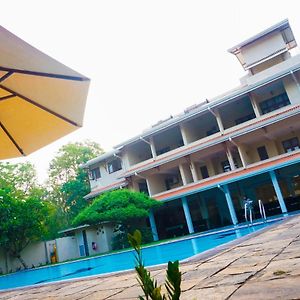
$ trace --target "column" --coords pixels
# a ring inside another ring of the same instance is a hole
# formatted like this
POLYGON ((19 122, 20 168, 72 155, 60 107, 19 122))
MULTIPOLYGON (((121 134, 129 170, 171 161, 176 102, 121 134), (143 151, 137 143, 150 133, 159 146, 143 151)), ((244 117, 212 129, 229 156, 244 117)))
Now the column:
POLYGON ((191 161, 190 165, 191 175, 192 173, 193 182, 197 182, 198 180, 197 176, 195 163, 192 161, 191 161))
POLYGON ((215 110, 214 113, 214 115, 216 119, 220 132, 222 133, 224 132, 224 128, 221 118, 220 114, 218 110, 215 110))
POLYGON ((179 128, 180 126, 180 130, 182 137, 182 138, 184 145, 187 145, 188 143, 185 129, 183 125, 184 124, 180 124, 179 128))
POLYGON ((149 142, 151 150, 152 156, 153 158, 157 158, 155 157, 157 156, 155 147, 153 137, 150 137, 149 142))
POLYGON ((154 241, 158 241, 159 240, 158 235, 157 229, 155 221, 154 215, 152 210, 150 210, 149 215, 150 226, 151 228, 153 239, 154 241))
POLYGON ((254 111, 256 118, 260 117, 260 114, 257 104, 255 97, 253 94, 249 93, 249 95, 248 95, 250 99, 252 107, 254 111))
POLYGON ((182 203, 183 207, 186 220, 188 228, 190 234, 194 233, 194 229, 191 216, 190 213, 189 207, 188 206, 187 199, 186 197, 182 197, 182 203))
POLYGON ((187 177, 186 179, 184 168, 182 164, 180 164, 179 167, 180 174, 182 179, 183 185, 185 185, 189 182, 187 182, 187 177))
POLYGON ((230 148, 228 147, 226 143, 225 144, 225 149, 226 153, 231 169, 231 170, 235 170, 236 169, 233 158, 230 148))
POLYGON ((287 209, 282 195, 278 181, 276 175, 276 174, 274 170, 269 172, 272 182, 275 192, 281 208, 282 213, 287 213, 287 209))
POLYGON ((241 159, 242 164, 245 169, 247 165, 247 161, 245 153, 246 152, 244 147, 241 145, 237 145, 238 152, 241 159))
POLYGON ((149 179, 145 179, 147 184, 148 192, 150 197, 151 197, 153 193, 152 192, 150 186, 150 180, 149 179))
POLYGON ((233 224, 236 225, 238 222, 236 214, 232 200, 229 189, 227 184, 223 185, 225 186, 222 186, 225 196, 229 210, 231 218, 233 224))

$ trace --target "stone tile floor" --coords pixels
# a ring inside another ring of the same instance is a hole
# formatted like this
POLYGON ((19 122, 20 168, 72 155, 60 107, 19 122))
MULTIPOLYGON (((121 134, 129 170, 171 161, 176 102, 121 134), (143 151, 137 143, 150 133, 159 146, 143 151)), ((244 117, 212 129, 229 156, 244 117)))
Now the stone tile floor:
MULTIPOLYGON (((237 299, 241 300, 246 299, 300 299, 300 216, 295 216, 258 234, 245 238, 239 243, 232 243, 216 251, 208 252, 211 254, 201 254, 187 262, 182 263, 180 268, 182 273, 182 294, 181 299, 237 299)), ((128 272, 111 275, 101 276, 90 279, 83 279, 66 282, 56 283, 36 287, 19 289, 0 293, 0 299, 91 299, 137 299, 138 295, 142 295, 142 291, 137 282, 135 272, 128 272)), ((163 283, 165 275, 165 268, 155 268, 150 272, 156 277, 159 283, 163 283)))

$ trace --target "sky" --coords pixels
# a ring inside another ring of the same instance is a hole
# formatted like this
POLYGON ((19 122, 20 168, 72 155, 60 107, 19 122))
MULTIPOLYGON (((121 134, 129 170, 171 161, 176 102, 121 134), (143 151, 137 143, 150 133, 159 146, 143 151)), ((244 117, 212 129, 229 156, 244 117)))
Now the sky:
POLYGON ((295 0, 277 1, 278 0, 252 1, 192 1, 162 0, 158 1, 130 0, 79 0, 25 0, 15 0, 5 1, 1 0, 1 25, 35 47, 91 79, 91 84, 88 96, 83 127, 75 132, 45 147, 26 157, 12 161, 17 162, 30 161, 36 165, 40 182, 45 180, 50 160, 54 157, 61 146, 69 142, 83 141, 89 139, 98 142, 106 152, 114 146, 140 133, 158 121, 180 113, 186 108, 192 105, 214 97, 238 85, 240 79, 245 73, 235 56, 227 52, 229 48, 282 20, 288 18, 296 39, 300 40, 300 23, 299 2, 295 0))

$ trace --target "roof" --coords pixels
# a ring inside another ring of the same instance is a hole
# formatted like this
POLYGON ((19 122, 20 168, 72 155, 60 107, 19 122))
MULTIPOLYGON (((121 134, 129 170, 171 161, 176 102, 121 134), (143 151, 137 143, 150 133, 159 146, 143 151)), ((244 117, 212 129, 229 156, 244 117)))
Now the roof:
POLYGON ((86 163, 81 165, 80 167, 83 168, 87 168, 92 165, 96 164, 102 161, 104 161, 115 156, 120 152, 120 149, 114 149, 99 156, 90 160, 86 163))
POLYGON ((235 52, 241 48, 254 42, 266 36, 275 32, 279 32, 282 31, 287 30, 288 35, 287 40, 290 41, 295 41, 295 39, 292 31, 290 27, 288 19, 286 19, 276 24, 257 34, 249 38, 233 47, 227 50, 231 53, 235 55, 235 52))

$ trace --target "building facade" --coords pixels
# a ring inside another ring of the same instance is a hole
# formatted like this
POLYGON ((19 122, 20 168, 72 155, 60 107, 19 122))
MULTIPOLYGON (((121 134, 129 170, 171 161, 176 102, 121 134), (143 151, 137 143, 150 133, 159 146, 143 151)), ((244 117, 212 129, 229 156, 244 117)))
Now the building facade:
POLYGON ((300 209, 300 55, 292 55, 297 44, 287 19, 227 50, 235 55, 246 72, 238 87, 217 97, 188 108, 181 114, 159 122, 140 134, 116 146, 114 150, 89 161, 83 166, 89 173, 91 192, 85 199, 91 199, 106 191, 125 187, 144 192, 164 203, 162 207, 151 213, 149 222, 155 239, 164 238, 201 231, 245 221, 243 197, 254 199, 254 215, 259 218, 258 201, 263 203, 267 216, 282 214, 300 209))

